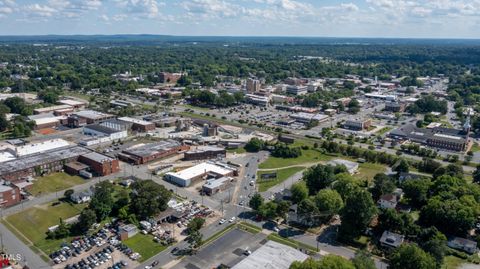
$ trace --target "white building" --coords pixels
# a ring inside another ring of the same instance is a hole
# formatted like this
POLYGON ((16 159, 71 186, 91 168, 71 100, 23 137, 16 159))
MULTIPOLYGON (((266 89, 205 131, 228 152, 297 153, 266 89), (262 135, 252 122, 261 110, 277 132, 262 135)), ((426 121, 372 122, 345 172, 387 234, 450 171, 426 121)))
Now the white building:
POLYGON ((343 165, 346 167, 348 172, 353 175, 354 174, 358 171, 359 165, 357 162, 348 161, 348 160, 339 159, 336 159, 329 161, 327 164, 332 166, 343 165))
POLYGON ((206 178, 210 176, 211 177, 215 178, 232 176, 235 172, 235 169, 225 166, 221 166, 214 163, 209 162, 205 162, 189 168, 188 168, 178 172, 169 172, 165 174, 165 179, 178 185, 184 187, 186 187, 192 184, 192 182, 206 178))
POLYGON ((292 118, 299 122, 304 123, 309 123, 313 121, 317 121, 320 123, 327 121, 329 118, 329 116, 324 114, 322 114, 316 113, 318 114, 311 113, 299 112, 288 116, 292 118))
POLYGON ((83 128, 83 134, 91 137, 80 142, 80 144, 88 146, 97 144, 110 142, 115 140, 119 140, 127 137, 128 135, 127 130, 120 130, 108 127, 104 125, 96 124, 88 125, 83 128))
POLYGON ((51 139, 53 140, 49 140, 36 143, 31 143, 21 146, 15 147, 15 156, 18 157, 39 153, 63 147, 69 146, 71 144, 67 141, 62 139, 51 139))

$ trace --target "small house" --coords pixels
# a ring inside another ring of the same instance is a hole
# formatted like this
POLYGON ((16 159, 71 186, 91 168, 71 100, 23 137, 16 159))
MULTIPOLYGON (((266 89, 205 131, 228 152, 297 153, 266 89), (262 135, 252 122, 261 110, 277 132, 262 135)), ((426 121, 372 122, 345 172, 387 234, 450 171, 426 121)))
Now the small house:
POLYGON ((382 195, 377 202, 377 204, 380 208, 385 209, 389 208, 391 209, 395 209, 397 206, 398 202, 398 198, 396 195, 392 194, 384 194, 386 195, 382 195))
POLYGON ((464 251, 470 254, 474 254, 478 251, 477 246, 477 242, 463 238, 457 237, 453 237, 448 241, 447 245, 451 248, 464 251))
POLYGON ((380 239, 380 243, 382 247, 384 247, 388 249, 392 249, 397 248, 402 244, 404 243, 404 236, 393 232, 388 231, 384 231, 380 239))

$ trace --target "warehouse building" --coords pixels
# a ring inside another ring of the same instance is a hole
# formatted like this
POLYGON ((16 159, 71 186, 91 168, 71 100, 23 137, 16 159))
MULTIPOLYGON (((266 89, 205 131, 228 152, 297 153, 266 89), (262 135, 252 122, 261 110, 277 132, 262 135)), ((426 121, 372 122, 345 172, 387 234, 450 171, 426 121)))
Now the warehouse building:
POLYGON ((3 183, 0 187, 0 207, 2 208, 9 207, 16 204, 20 202, 22 198, 19 188, 12 184, 9 184, 5 182, 3 182, 3 183))
POLYGON ((216 158, 225 158, 226 156, 226 151, 224 148, 211 146, 200 146, 198 147, 190 150, 184 153, 184 160, 188 161, 195 160, 215 159, 216 158))
POLYGON ((106 176, 111 174, 116 173, 120 170, 119 166, 119 162, 118 160, 102 154, 95 152, 92 152, 79 156, 78 161, 87 165, 90 167, 90 171, 99 176, 106 176))
POLYGON ((38 108, 33 110, 34 114, 42 114, 51 113, 60 110, 67 110, 73 112, 73 107, 69 105, 57 105, 55 106, 46 107, 42 108, 38 108))
POLYGON ((303 112, 298 112, 300 113, 297 113, 290 115, 290 117, 298 122, 305 123, 307 124, 312 122, 314 121, 318 121, 316 122, 321 123, 326 121, 330 118, 329 117, 328 115, 320 114, 307 113, 303 112))
POLYGON ((47 149, 45 151, 31 150, 33 153, 26 155, 19 155, 20 157, 9 161, 3 162, 0 166, 0 178, 14 182, 30 176, 39 176, 55 172, 59 172, 63 170, 64 164, 77 160, 79 156, 91 152, 88 149, 76 146, 66 146, 61 148, 47 149))
POLYGON ((203 180, 210 179, 217 179, 223 177, 230 177, 238 174, 238 172, 236 168, 224 164, 218 163, 209 162, 205 162, 189 168, 188 168, 178 172, 169 172, 165 174, 165 179, 168 181, 183 187, 189 186, 193 183, 203 180))
POLYGON ((156 160, 174 155, 180 153, 189 149, 189 145, 184 145, 174 140, 164 140, 166 141, 155 142, 157 143, 142 144, 131 147, 123 151, 119 154, 119 158, 124 161, 138 165, 147 163, 156 160))
POLYGON ((119 121, 127 123, 130 127, 131 130, 139 132, 146 132, 155 130, 155 125, 154 123, 142 120, 129 117, 122 117, 117 119, 119 120, 119 121))
POLYGON ((83 109, 87 106, 88 102, 84 101, 81 101, 69 99, 63 99, 58 101, 58 103, 62 105, 68 105, 78 110, 79 109, 83 109))
POLYGON ((114 119, 116 117, 113 115, 104 113, 92 110, 82 110, 84 111, 79 111, 71 115, 68 119, 68 125, 71 127, 78 127, 83 126, 89 124, 93 124, 102 122, 110 119, 114 119))
POLYGON ((83 134, 86 135, 99 138, 106 138, 110 141, 126 138, 128 134, 126 130, 121 130, 109 127, 107 125, 99 124, 91 124, 93 125, 88 125, 84 127, 83 128, 83 134))
POLYGON ((447 150, 463 152, 468 151, 472 143, 469 137, 469 127, 463 130, 454 129, 450 128, 436 127, 428 129, 424 128, 419 128, 411 124, 407 124, 392 131, 388 134, 391 138, 404 141, 406 140, 435 148, 447 150))
POLYGON ((207 195, 213 195, 230 187, 232 185, 230 184, 233 180, 233 178, 229 177, 220 177, 222 178, 207 180, 207 181, 202 187, 202 192, 207 195))
POLYGON ((372 121, 371 119, 361 120, 363 119, 359 119, 357 120, 348 120, 344 123, 343 127, 346 129, 354 130, 359 131, 366 130, 372 125, 372 121))

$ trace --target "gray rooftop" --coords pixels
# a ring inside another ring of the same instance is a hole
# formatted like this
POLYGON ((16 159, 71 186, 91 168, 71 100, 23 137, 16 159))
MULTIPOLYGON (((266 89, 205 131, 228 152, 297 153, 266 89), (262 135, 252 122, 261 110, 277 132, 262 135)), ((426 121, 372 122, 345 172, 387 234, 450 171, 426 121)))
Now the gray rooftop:
POLYGON ((393 232, 385 231, 384 231, 380 239, 380 241, 381 243, 395 248, 400 246, 404 241, 404 236, 393 232))
POLYGON ((102 125, 98 124, 92 124, 84 127, 84 129, 88 129, 106 134, 108 135, 116 133, 121 132, 121 131, 102 125))
POLYGON ((19 171, 34 167, 53 162, 76 157, 90 152, 90 150, 82 147, 76 146, 69 146, 67 147, 61 148, 48 151, 37 154, 28 155, 17 159, 2 163, 0 166, 0 176, 19 171))
POLYGON ((96 152, 92 152, 88 153, 81 156, 95 161, 101 163, 105 161, 110 161, 114 159, 110 157, 96 152))
POLYGON ((233 265, 232 269, 288 269, 294 261, 302 261, 306 260, 309 256, 295 249, 285 245, 273 241, 269 241, 261 247, 255 251, 250 255, 234 266, 233 265))
POLYGON ((125 150, 123 152, 127 154, 143 157, 147 157, 152 155, 166 151, 179 146, 181 145, 180 143, 174 140, 165 140, 159 142, 146 144, 138 147, 132 147, 125 150))

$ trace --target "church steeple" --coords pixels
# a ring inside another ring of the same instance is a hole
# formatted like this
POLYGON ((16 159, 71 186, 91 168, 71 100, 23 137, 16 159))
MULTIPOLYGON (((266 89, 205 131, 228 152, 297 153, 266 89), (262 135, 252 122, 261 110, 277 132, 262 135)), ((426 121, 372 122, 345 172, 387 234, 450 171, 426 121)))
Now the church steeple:
POLYGON ((463 131, 468 135, 470 133, 471 127, 471 121, 470 114, 468 114, 465 122, 463 126, 463 131))

